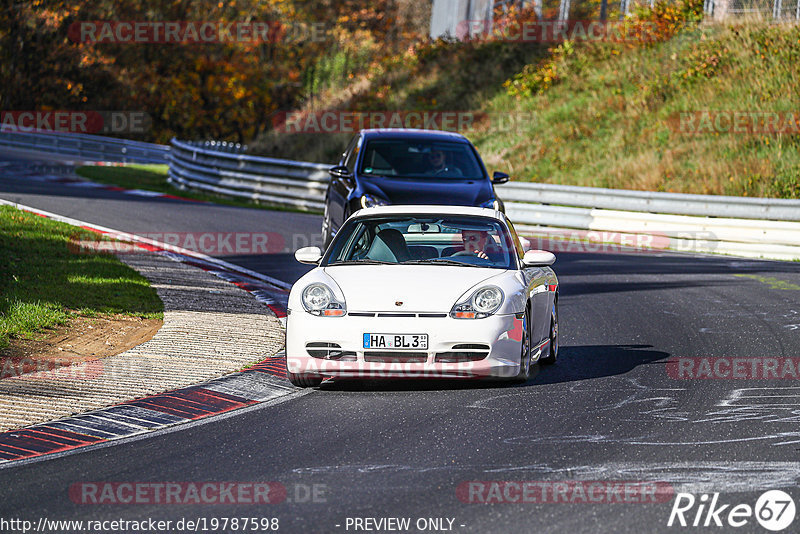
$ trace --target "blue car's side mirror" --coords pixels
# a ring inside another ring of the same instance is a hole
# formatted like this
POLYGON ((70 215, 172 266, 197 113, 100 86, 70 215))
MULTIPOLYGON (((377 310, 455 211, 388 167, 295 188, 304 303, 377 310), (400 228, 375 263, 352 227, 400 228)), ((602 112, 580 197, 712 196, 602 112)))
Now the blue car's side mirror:
POLYGON ((491 180, 493 184, 502 184, 508 182, 510 179, 509 175, 506 173, 495 171, 491 180))
POLYGON ((335 166, 330 168, 328 172, 332 177, 341 178, 346 178, 351 176, 349 169, 345 166, 335 166))

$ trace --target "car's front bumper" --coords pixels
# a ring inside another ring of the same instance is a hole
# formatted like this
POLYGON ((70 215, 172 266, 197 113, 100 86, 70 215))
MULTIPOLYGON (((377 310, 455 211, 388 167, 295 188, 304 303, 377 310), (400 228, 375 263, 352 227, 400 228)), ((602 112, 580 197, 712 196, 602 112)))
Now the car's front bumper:
POLYGON ((348 315, 341 317, 318 317, 301 310, 291 310, 287 319, 286 336, 287 370, 292 373, 345 377, 425 378, 481 378, 492 377, 509 378, 517 375, 520 363, 522 332, 522 316, 510 315, 496 315, 481 319, 454 319, 450 317, 359 317, 348 315), (428 349, 419 351, 369 350, 363 347, 364 333, 411 334, 428 334, 428 349), (320 344, 334 345, 325 356, 320 356, 320 344))

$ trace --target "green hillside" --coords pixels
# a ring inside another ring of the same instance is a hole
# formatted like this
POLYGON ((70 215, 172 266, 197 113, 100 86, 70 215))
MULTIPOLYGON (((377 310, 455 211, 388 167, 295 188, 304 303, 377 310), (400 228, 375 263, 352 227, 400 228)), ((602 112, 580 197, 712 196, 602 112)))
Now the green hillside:
MULTIPOLYGON (((471 42, 426 42, 356 77, 348 87, 332 87, 313 109, 366 110, 463 110, 487 112, 489 117, 465 133, 476 144, 491 170, 509 171, 514 180, 661 191, 795 198, 800 195, 800 26, 739 19, 723 25, 699 21, 703 1, 688 0, 682 4, 658 4, 654 10, 642 10, 626 21, 630 28, 647 28, 649 38, 631 42, 568 41, 557 45, 507 41, 499 35, 471 42)), ((350 134, 278 134, 271 131, 253 144, 262 153, 289 158, 332 162, 345 145, 350 134)))

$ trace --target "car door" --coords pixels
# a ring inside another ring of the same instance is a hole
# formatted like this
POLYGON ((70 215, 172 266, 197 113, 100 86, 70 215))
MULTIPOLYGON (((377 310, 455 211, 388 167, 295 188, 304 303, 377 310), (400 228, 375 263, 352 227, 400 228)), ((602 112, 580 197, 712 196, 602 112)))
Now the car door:
POLYGON ((535 347, 549 336, 549 296, 548 289, 549 275, 546 269, 539 267, 526 267, 522 262, 524 251, 520 240, 511 222, 506 220, 519 258, 519 263, 526 288, 526 293, 531 305, 531 344, 535 347))
POLYGON ((354 176, 356 163, 360 147, 360 135, 356 135, 351 141, 339 164, 347 167, 350 172, 350 177, 345 177, 331 176, 331 181, 329 186, 328 201, 328 206, 333 233, 337 232, 348 215, 347 213, 347 199, 355 187, 355 181, 354 176))

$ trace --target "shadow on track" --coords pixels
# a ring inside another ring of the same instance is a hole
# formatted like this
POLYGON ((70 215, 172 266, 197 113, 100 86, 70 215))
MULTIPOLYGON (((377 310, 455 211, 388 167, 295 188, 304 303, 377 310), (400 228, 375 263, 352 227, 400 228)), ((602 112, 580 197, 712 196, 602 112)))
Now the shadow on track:
POLYGON ((515 388, 586 380, 628 373, 637 366, 665 362, 670 354, 662 351, 650 350, 652 345, 589 345, 585 346, 561 346, 558 363, 551 366, 534 365, 531 370, 531 377, 525 384, 516 384, 497 379, 395 379, 391 378, 369 379, 337 379, 325 382, 320 388, 321 391, 355 392, 372 391, 424 391, 515 388))
POLYGON ((633 345, 605 345, 561 346, 558 362, 554 365, 544 368, 530 385, 551 384, 593 379, 624 374, 641 365, 656 364, 665 364, 666 360, 671 354, 663 351, 652 350, 652 345, 637 344, 633 345))

